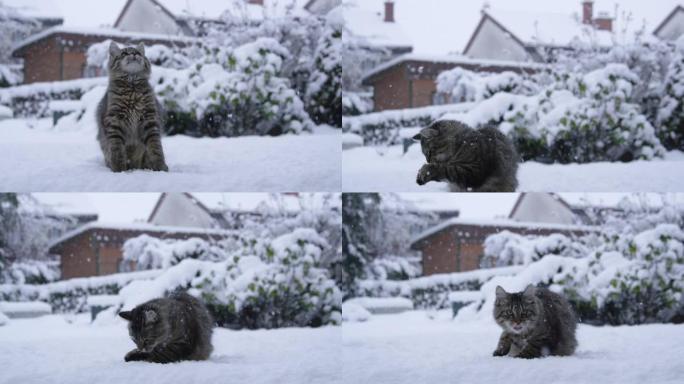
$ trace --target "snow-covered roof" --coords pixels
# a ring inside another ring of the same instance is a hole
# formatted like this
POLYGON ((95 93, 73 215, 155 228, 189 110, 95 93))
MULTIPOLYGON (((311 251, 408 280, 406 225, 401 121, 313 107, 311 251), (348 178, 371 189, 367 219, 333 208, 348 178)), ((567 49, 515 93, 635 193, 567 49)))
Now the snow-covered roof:
POLYGON ((399 56, 372 69, 363 76, 364 80, 374 76, 406 61, 418 61, 436 63, 445 63, 457 65, 468 65, 488 67, 517 67, 523 69, 542 69, 546 67, 544 64, 525 62, 484 59, 476 59, 461 55, 444 55, 422 54, 410 53, 399 56))
POLYGON ((561 224, 532 222, 523 222, 506 219, 478 219, 452 218, 445 221, 424 231, 413 238, 411 243, 414 244, 431 236, 445 229, 453 226, 460 225, 487 227, 513 228, 533 230, 548 230, 571 231, 581 231, 585 232, 598 230, 598 228, 591 226, 561 224))
POLYGON ((60 9, 53 0, 1 0, 2 4, 15 9, 20 14, 27 17, 39 19, 59 19, 64 17, 60 9))
MULTIPOLYGON (((411 48, 412 44, 411 40, 404 32, 400 23, 396 22, 384 22, 384 0, 346 0, 343 5, 343 15, 346 27, 353 35, 362 38, 365 43, 373 47, 391 48, 411 48)), ((402 12, 401 8, 395 6, 395 14, 402 12)))
POLYGON ((155 40, 159 40, 179 42, 191 42, 196 40, 194 38, 188 37, 132 32, 125 32, 111 28, 86 28, 59 26, 55 26, 33 35, 14 46, 12 51, 16 51, 52 35, 56 33, 66 33, 91 36, 99 36, 115 38, 136 39, 155 40))
POLYGON ((195 0, 191 1, 183 0, 156 0, 170 11, 175 17, 194 17, 212 19, 216 19, 223 13, 227 11, 236 16, 245 16, 251 19, 262 19, 265 17, 273 17, 282 16, 289 12, 295 12, 303 10, 308 0, 264 0, 264 5, 251 4, 244 0, 195 0))
POLYGON ((49 248, 55 247, 65 241, 92 229, 98 229, 124 231, 139 231, 165 233, 208 235, 229 235, 231 232, 221 229, 210 229, 194 227, 164 226, 159 226, 147 223, 116 223, 92 222, 81 226, 61 236, 50 243, 49 248))
POLYGON ((545 46, 560 47, 569 46, 572 42, 577 41, 588 43, 595 43, 601 46, 611 46, 613 42, 613 33, 595 28, 591 26, 583 24, 577 14, 554 13, 548 12, 544 13, 524 11, 487 10, 486 13, 524 43, 530 46, 545 46))

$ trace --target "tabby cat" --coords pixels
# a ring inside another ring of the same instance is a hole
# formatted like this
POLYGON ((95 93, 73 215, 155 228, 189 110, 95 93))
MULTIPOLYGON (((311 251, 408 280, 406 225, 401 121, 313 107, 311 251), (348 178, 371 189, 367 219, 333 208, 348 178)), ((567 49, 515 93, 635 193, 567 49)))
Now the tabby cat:
POLYGON ((213 323, 211 316, 201 301, 183 292, 177 292, 166 298, 155 299, 142 304, 129 311, 119 312, 119 316, 129 321, 128 327, 130 335, 137 347, 126 354, 124 361, 145 361, 159 363, 168 363, 183 360, 204 360, 208 358, 212 350, 211 340, 213 323))
POLYGON ((450 181, 450 189, 454 192, 466 191, 481 192, 514 192, 518 184, 516 176, 518 164, 518 155, 511 141, 495 127, 487 127, 479 129, 473 129, 458 121, 443 120, 434 122, 428 127, 423 129, 412 138, 421 142, 421 149, 427 160, 427 164, 423 165, 417 176, 417 184, 423 185, 431 181, 450 181))
POLYGON ((168 171, 161 143, 161 108, 149 83, 151 65, 144 53, 144 47, 141 43, 136 47, 119 48, 113 41, 109 48, 109 81, 108 88, 97 109, 98 139, 107 165, 114 173, 134 169, 150 169, 156 171, 168 171))
POLYGON ((507 356, 523 358, 534 358, 550 355, 567 356, 573 354, 577 345, 575 334, 577 322, 575 315, 570 305, 565 298, 544 288, 539 288, 529 285, 523 292, 515 293, 508 293, 501 287, 497 285, 494 312, 495 321, 503 330, 497 347, 493 354, 495 356, 507 356))

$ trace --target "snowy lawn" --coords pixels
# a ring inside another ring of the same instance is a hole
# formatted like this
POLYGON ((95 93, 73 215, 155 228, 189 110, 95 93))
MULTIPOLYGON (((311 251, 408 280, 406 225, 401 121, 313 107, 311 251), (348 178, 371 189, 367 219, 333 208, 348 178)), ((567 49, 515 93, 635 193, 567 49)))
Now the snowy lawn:
POLYGON ((162 138, 169 172, 135 171, 115 174, 106 167, 93 130, 56 131, 51 129, 50 119, 32 120, 0 120, 0 186, 4 190, 33 192, 40 191, 168 191, 323 191, 339 191, 340 185, 341 133, 331 128, 319 126, 316 134, 286 135, 278 137, 198 138, 175 136, 162 138))
POLYGON ((451 320, 448 311, 432 312, 436 319, 430 319, 425 311, 414 311, 396 315, 377 315, 362 323, 343 323, 343 362, 345 383, 381 383, 404 384, 429 383, 561 383, 575 384, 616 383, 624 384, 659 383, 684 383, 684 366, 682 362, 684 325, 657 324, 640 326, 600 327, 580 325, 577 335, 579 346, 574 356, 566 357, 549 357, 541 359, 528 360, 491 356, 501 332, 493 321, 482 323, 457 323, 451 320))
MULTIPOLYGON (((642 192, 676 192, 684 190, 684 152, 669 152, 664 160, 640 161, 629 163, 593 163, 587 164, 551 165, 529 162, 521 164, 518 171, 519 191, 610 192, 621 191, 642 192)), ((412 192, 439 192, 448 191, 447 183, 431 182, 423 186, 416 185, 416 175, 425 160, 418 145, 412 145, 406 154, 402 154, 402 145, 387 147, 361 147, 342 151, 342 187, 344 192, 364 192, 368 191, 387 192, 393 191, 412 192)))
POLYGON ((340 382, 340 327, 325 327, 317 329, 294 328, 290 329, 249 331, 235 331, 217 328, 213 335, 214 352, 208 361, 196 362, 184 362, 165 365, 141 362, 123 362, 123 356, 135 346, 127 334, 125 322, 121 320, 112 325, 89 325, 87 315, 71 316, 50 315, 42 318, 26 320, 12 319, 8 325, 0 326, 0 383, 68 383, 72 384, 83 383, 229 383, 272 384, 331 383, 340 382))

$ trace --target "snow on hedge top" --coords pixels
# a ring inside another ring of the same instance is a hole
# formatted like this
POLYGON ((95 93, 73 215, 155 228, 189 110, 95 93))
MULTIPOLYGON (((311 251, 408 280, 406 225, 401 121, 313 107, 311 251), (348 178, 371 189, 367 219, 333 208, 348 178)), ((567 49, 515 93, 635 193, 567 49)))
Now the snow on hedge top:
POLYGON ((408 310, 413 310, 413 303, 410 299, 399 297, 384 298, 366 297, 356 298, 350 299, 345 302, 347 304, 354 304, 358 305, 367 310, 391 308, 398 308, 408 310))
POLYGON ((347 0, 343 6, 343 15, 347 29, 355 36, 362 38, 364 43, 372 47, 389 48, 408 48, 412 47, 412 42, 402 29, 401 25, 395 22, 384 22, 384 0, 347 0))
POLYGON ((14 302, 0 301, 0 312, 9 313, 11 314, 32 312, 51 313, 53 308, 47 303, 38 301, 26 302, 14 302))
POLYGON ((413 244, 443 230, 452 226, 459 225, 463 225, 487 227, 518 228, 523 229, 540 229, 566 231, 580 231, 584 232, 597 231, 598 227, 589 226, 566 224, 531 222, 524 222, 507 219, 476 219, 452 218, 426 230, 412 239, 413 244))
POLYGON ((107 85, 107 77, 99 77, 95 78, 87 78, 72 80, 49 82, 41 82, 0 89, 0 102, 9 103, 13 97, 29 97, 39 93, 43 93, 48 94, 65 92, 71 90, 78 89, 85 92, 99 85, 107 85))
POLYGON ((583 24, 577 15, 560 13, 538 13, 518 11, 486 10, 487 14, 502 25, 518 38, 528 45, 557 46, 567 46, 574 42, 595 43, 601 46, 613 46, 613 34, 608 31, 598 30, 590 26, 583 24))

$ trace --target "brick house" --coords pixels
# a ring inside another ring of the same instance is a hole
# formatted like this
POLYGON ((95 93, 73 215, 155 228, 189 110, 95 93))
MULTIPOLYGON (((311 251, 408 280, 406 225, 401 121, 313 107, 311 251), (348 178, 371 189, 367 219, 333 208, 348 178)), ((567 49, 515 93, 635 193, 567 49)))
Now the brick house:
POLYGON ((573 15, 494 11, 487 8, 483 9, 481 19, 462 54, 445 56, 413 55, 404 55, 369 71, 364 77, 362 84, 373 87, 374 111, 393 109, 415 108, 446 103, 446 98, 436 92, 436 79, 439 73, 456 67, 479 72, 495 72, 512 71, 518 73, 528 73, 543 68, 548 53, 557 50, 568 50, 572 42, 589 35, 598 40, 600 44, 607 46, 612 45, 613 18, 604 12, 595 17, 593 13, 593 1, 585 0, 583 4, 583 19, 579 23, 573 15))
POLYGON ((218 22, 216 18, 224 11, 256 21, 263 20, 266 14, 284 13, 285 6, 274 0, 264 0, 201 2, 194 2, 191 8, 201 16, 190 16, 185 13, 187 3, 162 0, 127 0, 114 23, 114 28, 73 28, 62 26, 56 26, 40 32, 17 44, 11 55, 24 61, 24 83, 45 82, 68 80, 102 75, 94 68, 88 68, 86 64, 86 51, 93 44, 110 39, 122 44, 136 44, 141 42, 147 45, 159 44, 182 47, 195 41, 195 31, 190 25, 195 25, 201 31, 203 26, 218 22))
POLYGON ((97 222, 84 225, 64 235, 53 242, 48 253, 59 256, 62 279, 78 277, 99 276, 131 270, 131 266, 123 264, 122 246, 126 240, 145 234, 149 236, 165 239, 185 239, 196 237, 208 240, 217 240, 230 235, 226 230, 177 227, 162 227, 144 223, 134 224, 107 224, 97 222))
POLYGON ((512 71, 518 73, 531 73, 542 68, 541 64, 490 60, 478 60, 460 56, 437 56, 413 54, 408 54, 396 58, 375 68, 364 76, 363 85, 373 87, 374 110, 379 111, 395 109, 415 108, 433 105, 444 104, 446 98, 437 93, 436 82, 437 77, 440 73, 457 67, 480 72, 495 72, 512 71))
POLYGON ((548 235, 558 233, 573 237, 597 230, 586 213, 586 207, 571 205, 557 195, 545 193, 521 193, 512 208, 507 219, 491 219, 487 220, 454 218, 448 219, 416 236, 411 245, 411 249, 422 252, 423 275, 468 271, 479 269, 484 249, 484 241, 488 236, 504 230, 523 235, 548 235))
POLYGON ((86 51, 93 44, 110 39, 123 44, 136 44, 140 42, 146 45, 161 44, 182 46, 192 41, 188 38, 162 35, 142 35, 138 33, 123 32, 112 29, 96 29, 90 30, 57 26, 32 36, 18 45, 13 52, 13 56, 24 60, 24 83, 45 82, 68 80, 101 75, 86 67, 86 51))

